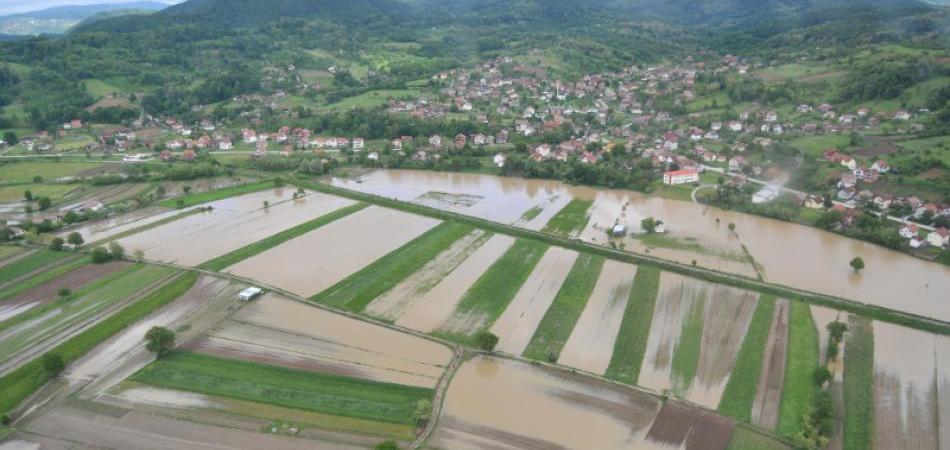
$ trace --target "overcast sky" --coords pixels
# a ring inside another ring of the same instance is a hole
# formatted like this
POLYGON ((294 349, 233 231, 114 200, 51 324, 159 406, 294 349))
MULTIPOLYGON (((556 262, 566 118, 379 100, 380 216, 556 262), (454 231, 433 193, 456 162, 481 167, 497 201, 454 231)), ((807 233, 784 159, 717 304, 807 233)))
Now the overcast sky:
MULTIPOLYGON (((56 6, 71 5, 98 4, 109 3, 126 3, 138 0, 0 0, 0 15, 6 15, 44 9, 56 6)), ((150 0, 169 4, 182 2, 184 0, 150 0)))

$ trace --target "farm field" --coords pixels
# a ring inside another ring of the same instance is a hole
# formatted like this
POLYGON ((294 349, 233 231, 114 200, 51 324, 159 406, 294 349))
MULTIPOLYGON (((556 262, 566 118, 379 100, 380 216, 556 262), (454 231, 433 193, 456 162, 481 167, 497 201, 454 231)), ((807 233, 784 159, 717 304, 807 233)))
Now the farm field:
POLYGON ((254 361, 283 367, 317 371, 355 378, 429 388, 433 388, 452 356, 447 347, 425 340, 345 317, 271 294, 267 295, 245 307, 201 338, 186 345, 190 351, 254 361))
POLYGON ((413 424, 412 415, 417 401, 431 397, 432 391, 427 389, 372 382, 340 376, 187 352, 181 352, 153 363, 132 376, 130 380, 154 386, 218 396, 359 419, 405 424, 413 424))
POLYGON ((319 293, 434 227, 440 222, 434 219, 413 215, 376 206, 372 206, 326 225, 224 269, 230 273, 255 279, 287 290, 308 298, 319 293))
POLYGON ((0 184, 23 184, 33 182, 35 177, 39 176, 44 181, 53 181, 59 178, 82 176, 93 173, 104 164, 96 162, 21 162, 0 164, 0 184))
POLYGON ((212 210, 194 214, 118 240, 128 252, 143 251, 147 259, 184 265, 194 266, 275 234, 287 228, 301 224, 308 220, 352 204, 350 200, 319 194, 311 194, 295 199, 291 198, 292 190, 279 188, 216 201, 208 204, 212 210), (269 206, 264 207, 264 202, 268 202, 269 206))
POLYGON ((722 286, 710 284, 663 272, 644 363, 640 373, 638 384, 660 391, 670 390, 677 395, 709 408, 716 408, 722 396, 757 302, 756 296, 752 293, 722 286))
POLYGON ((550 232, 567 236, 574 236, 586 227, 590 217, 588 212, 594 202, 589 200, 577 199, 573 199, 566 206, 556 213, 544 227, 544 231, 550 232))
MULTIPOLYGON (((59 276, 8 297, 4 296, 0 302, 0 329, 5 328, 6 321, 34 308, 43 306, 52 302, 58 298, 59 289, 66 288, 73 292, 78 292, 85 286, 122 268, 127 267, 128 263, 116 261, 104 264, 85 264, 75 269, 59 275, 55 269, 53 273, 59 276)), ((80 263, 88 263, 85 259, 80 263)), ((68 269, 72 265, 66 265, 68 269)), ((29 284, 25 282, 21 285, 29 284)), ((20 287, 19 283, 16 287, 20 287)))

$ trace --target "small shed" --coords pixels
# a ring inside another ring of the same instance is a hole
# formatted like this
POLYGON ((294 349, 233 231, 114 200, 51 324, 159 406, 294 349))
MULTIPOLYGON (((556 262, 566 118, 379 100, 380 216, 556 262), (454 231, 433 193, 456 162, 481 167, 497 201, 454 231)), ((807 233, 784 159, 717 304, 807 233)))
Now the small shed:
POLYGON ((614 236, 624 236, 626 233, 626 225, 619 223, 618 223, 612 228, 611 233, 614 236))
POLYGON ((238 299, 245 302, 251 300, 263 292, 263 290, 259 288, 255 287, 250 287, 241 291, 238 295, 238 299))

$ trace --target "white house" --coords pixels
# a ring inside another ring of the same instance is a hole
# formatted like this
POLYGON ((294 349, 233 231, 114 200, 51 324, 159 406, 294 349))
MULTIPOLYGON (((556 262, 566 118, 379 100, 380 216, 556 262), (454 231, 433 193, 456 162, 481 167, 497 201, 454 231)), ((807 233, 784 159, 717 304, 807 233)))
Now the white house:
POLYGON ((899 229, 899 234, 902 238, 909 239, 916 237, 918 234, 918 229, 917 225, 913 224, 906 224, 899 229))
POLYGON ((944 247, 950 244, 950 230, 942 227, 934 231, 929 233, 927 237, 928 244, 938 247, 944 247))
POLYGON ((852 157, 848 156, 843 156, 840 161, 840 164, 845 167, 849 168, 850 170, 854 170, 857 168, 857 164, 856 160, 852 157))
POLYGON ((779 191, 778 187, 770 186, 766 186, 761 189, 752 196, 752 202, 757 204, 770 202, 771 201, 778 197, 779 191))
POLYGON ((699 181, 699 175, 698 171, 690 169, 683 169, 685 170, 670 171, 664 172, 664 184, 671 185, 676 185, 690 183, 699 181))
POLYGON ((360 137, 355 137, 352 141, 352 146, 353 150, 361 150, 364 148, 365 144, 364 139, 360 137))
POLYGON ((498 168, 504 167, 505 159, 506 161, 506 157, 503 153, 499 153, 493 156, 493 162, 498 168))

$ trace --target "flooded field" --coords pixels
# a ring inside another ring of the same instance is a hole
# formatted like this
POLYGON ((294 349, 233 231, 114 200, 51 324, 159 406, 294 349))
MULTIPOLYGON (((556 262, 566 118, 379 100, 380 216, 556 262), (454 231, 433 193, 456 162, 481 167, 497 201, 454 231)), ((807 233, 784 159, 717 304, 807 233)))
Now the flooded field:
POLYGON ((178 408, 215 408, 219 406, 208 400, 205 395, 168 389, 149 387, 136 387, 131 389, 123 390, 118 397, 133 403, 139 403, 178 408))
POLYGON ((83 238, 84 242, 91 243, 104 240, 117 235, 182 213, 182 210, 170 210, 166 208, 156 206, 139 209, 128 213, 89 223, 62 233, 59 236, 65 239, 68 234, 74 231, 79 232, 83 238))
POLYGON ((729 444, 735 426, 732 421, 714 413, 673 401, 669 401, 663 406, 647 434, 644 448, 649 449, 716 450, 725 450, 729 444))
POLYGON ((638 448, 661 406, 659 399, 646 394, 550 369, 514 361, 474 356, 460 368, 448 390, 442 419, 429 444, 430 448, 443 450, 492 449, 592 449, 605 450, 638 448))
POLYGON ((325 311, 321 309, 271 294, 268 294, 245 307, 206 336, 188 345, 189 350, 230 358, 249 360, 287 367, 304 369, 392 383, 433 388, 453 355, 446 346, 325 311))
POLYGON ((455 242, 448 248, 423 265, 419 270, 373 301, 362 312, 385 320, 394 321, 400 317, 427 293, 452 272, 491 237, 491 233, 477 229, 455 242))
POLYGON ((708 408, 717 408, 756 306, 758 294, 708 283, 665 272, 661 276, 661 283, 644 361, 638 384, 659 391, 671 389, 684 398, 708 408))
POLYGON ((136 250, 143 250, 147 259, 193 266, 209 260, 340 208, 353 204, 352 200, 321 194, 314 193, 292 200, 293 188, 287 187, 248 194, 209 203, 211 211, 198 213, 121 239, 120 242, 130 254, 136 250), (263 202, 268 202, 270 206, 265 208, 263 202))
POLYGON ((437 225, 438 220, 379 207, 369 207, 264 252, 228 268, 228 272, 262 281, 306 297, 315 295, 437 225))
MULTIPOLYGON (((472 206, 448 204, 443 208, 505 223, 515 223, 531 208, 549 203, 551 198, 583 198, 595 200, 591 222, 581 236, 595 242, 604 243, 606 235, 602 229, 606 223, 612 224, 621 215, 631 231, 638 230, 641 217, 653 217, 665 222, 671 244, 652 247, 651 254, 689 264, 695 258, 700 266, 753 276, 754 268, 743 256, 741 246, 745 245, 757 263, 761 265, 766 280, 825 294, 838 296, 950 321, 950 311, 943 298, 950 289, 950 268, 921 260, 877 246, 813 228, 740 213, 725 211, 696 204, 642 195, 631 191, 594 189, 570 186, 554 181, 496 177, 487 175, 394 170, 381 170, 364 176, 357 180, 333 179, 335 185, 392 198, 410 201, 431 191, 481 196, 472 206), (854 275, 847 263, 857 254, 864 259, 867 268, 859 275, 854 275), (735 235, 726 228, 730 222, 736 225, 735 235)), ((644 245, 637 239, 626 238, 626 248, 632 250, 644 249, 644 245)))
POLYGON ((623 316, 636 272, 636 266, 609 260, 605 262, 599 278, 585 308, 560 354, 559 363, 593 373, 603 374, 609 365, 617 335, 623 320, 623 316))
POLYGON ((493 235, 433 288, 424 294, 417 300, 396 320, 395 324, 420 331, 429 332, 441 326, 452 314, 464 294, 486 270, 514 244, 515 239, 505 235, 493 235))
POLYGON ((875 374, 874 384, 875 406, 875 417, 873 441, 875 449, 938 449, 938 404, 935 356, 935 335, 876 321, 873 323, 875 374))
POLYGON ((489 330, 500 338, 496 350, 519 356, 528 345, 535 331, 554 299, 578 256, 577 252, 557 247, 551 247, 544 255, 505 311, 489 330))
POLYGON ((779 299, 776 302, 765 349, 762 359, 762 364, 751 412, 752 423, 763 428, 773 430, 778 426, 779 412, 784 376, 788 336, 789 300, 779 299))

